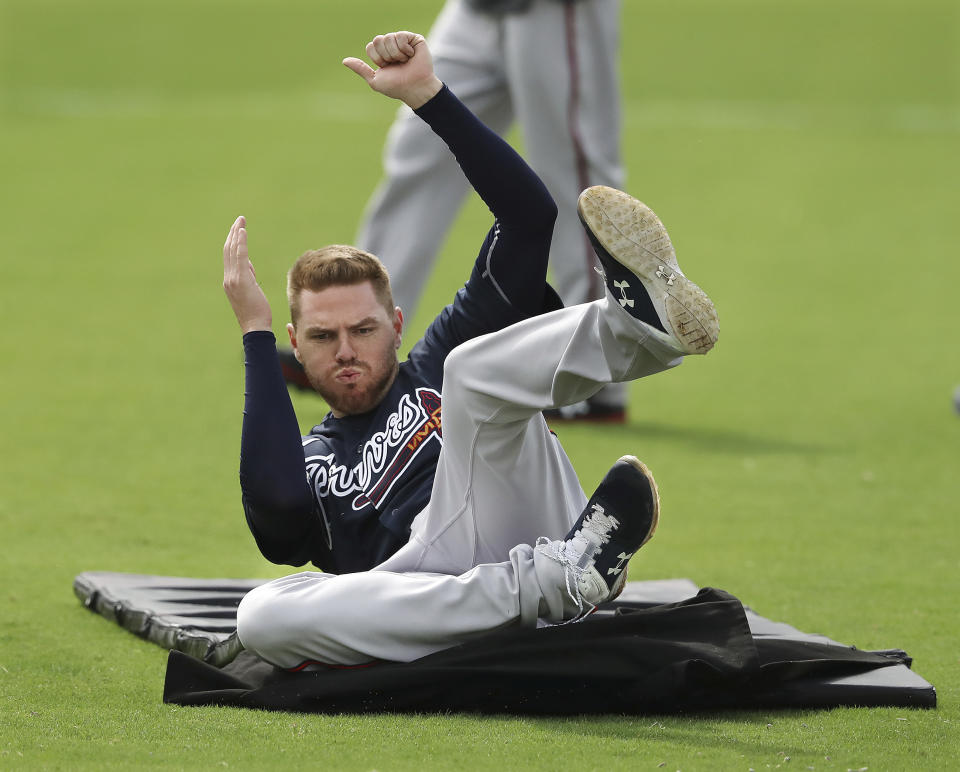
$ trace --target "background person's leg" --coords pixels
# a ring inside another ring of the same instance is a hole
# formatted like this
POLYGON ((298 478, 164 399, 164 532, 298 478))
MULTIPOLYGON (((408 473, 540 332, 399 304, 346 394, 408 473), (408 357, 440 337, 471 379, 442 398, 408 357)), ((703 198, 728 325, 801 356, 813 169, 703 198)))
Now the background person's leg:
MULTIPOLYGON (((395 303, 412 319, 442 243, 470 188, 465 176, 445 143, 408 108, 402 107, 388 134, 384 155, 384 177, 367 206, 357 237, 358 246, 378 256, 389 270, 395 303)), ((435 23, 428 38, 437 75, 482 122, 501 135, 512 123, 513 113, 502 67, 500 20, 472 11, 460 0, 449 0, 435 23)))
MULTIPOLYGON (((601 298, 604 290, 602 278, 595 272, 596 257, 580 225, 576 208, 580 191, 597 184, 623 189, 626 177, 621 154, 621 93, 619 75, 620 0, 585 0, 563 3, 552 0, 536 0, 527 13, 506 16, 504 20, 504 65, 525 147, 525 157, 547 186, 557 204, 558 214, 550 255, 552 283, 567 307, 601 298)), ((593 420, 624 421, 628 390, 624 384, 607 384, 587 402, 578 403, 575 413, 593 420)))
POLYGON ((621 189, 626 176, 621 159, 619 57, 619 0, 584 0, 574 3, 559 3, 554 0, 535 0, 529 11, 504 17, 504 65, 518 122, 524 138, 525 157, 544 182, 559 207, 550 258, 554 286, 567 306, 602 298, 604 283, 593 268, 598 264, 577 216, 577 200, 582 189, 599 184, 621 189))

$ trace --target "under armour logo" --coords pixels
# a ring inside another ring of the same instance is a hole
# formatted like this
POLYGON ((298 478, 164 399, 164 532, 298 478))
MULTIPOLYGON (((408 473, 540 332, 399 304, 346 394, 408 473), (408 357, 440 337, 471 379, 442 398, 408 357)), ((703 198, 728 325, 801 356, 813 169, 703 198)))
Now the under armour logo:
POLYGON ((674 284, 675 273, 671 272, 669 276, 666 276, 666 270, 667 270, 664 266, 660 265, 656 273, 656 278, 666 279, 667 284, 671 286, 674 284))
POLYGON ((623 569, 623 567, 627 561, 631 558, 634 553, 626 553, 622 552, 617 556, 619 561, 617 565, 608 569, 607 575, 619 575, 623 569))
POLYGON ((613 283, 614 287, 620 290, 622 296, 618 300, 622 307, 634 307, 634 300, 627 298, 625 290, 630 286, 628 282, 615 280, 613 283))

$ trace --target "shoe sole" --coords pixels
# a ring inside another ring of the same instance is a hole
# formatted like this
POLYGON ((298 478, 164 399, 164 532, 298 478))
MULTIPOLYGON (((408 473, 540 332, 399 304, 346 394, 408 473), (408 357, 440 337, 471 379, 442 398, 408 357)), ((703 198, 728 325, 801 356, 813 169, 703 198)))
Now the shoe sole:
MULTIPOLYGON (((651 525, 644 539, 634 552, 633 556, 652 538, 658 526, 659 521, 660 503, 659 491, 655 480, 648 467, 636 457, 631 455, 626 455, 617 460, 630 464, 646 478, 649 485, 653 500, 651 525)), ((603 602, 608 603, 616 599, 622 592, 627 581, 628 572, 624 570, 603 602)))
POLYGON ((662 321, 666 323, 669 332, 679 342, 681 352, 691 354, 706 354, 717 343, 719 327, 716 310, 712 302, 702 289, 685 277, 678 265, 674 249, 664 226, 655 213, 643 203, 621 191, 604 186, 593 186, 583 191, 578 200, 578 214, 583 225, 593 237, 594 245, 602 248, 609 258, 627 268, 640 279, 662 321))
POLYGON ((647 480, 653 499, 651 524, 647 534, 637 549, 638 550, 652 538, 658 526, 660 510, 660 500, 658 487, 654 478, 648 467, 636 457, 631 455, 626 455, 617 460, 629 464, 639 471, 647 480))

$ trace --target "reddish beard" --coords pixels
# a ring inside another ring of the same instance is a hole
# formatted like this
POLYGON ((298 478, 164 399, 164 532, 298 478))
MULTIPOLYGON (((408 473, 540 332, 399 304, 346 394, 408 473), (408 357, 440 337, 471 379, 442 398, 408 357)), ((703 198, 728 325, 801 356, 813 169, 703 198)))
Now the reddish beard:
POLYGON ((326 381, 307 370, 307 377, 313 387, 327 403, 331 409, 344 415, 356 415, 371 411, 379 404, 392 384, 398 369, 398 364, 395 349, 391 348, 389 352, 377 362, 376 369, 363 362, 340 363, 330 379, 326 381), (336 374, 345 368, 361 372, 359 382, 340 383, 336 381, 336 374), (373 381, 368 380, 368 376, 373 376, 373 381))

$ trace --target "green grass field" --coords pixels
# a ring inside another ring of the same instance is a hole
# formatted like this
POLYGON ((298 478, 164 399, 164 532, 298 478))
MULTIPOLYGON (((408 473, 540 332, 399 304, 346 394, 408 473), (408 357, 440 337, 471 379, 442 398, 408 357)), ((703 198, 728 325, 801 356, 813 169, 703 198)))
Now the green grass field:
MULTIPOLYGON (((252 254, 282 329, 283 271, 307 247, 352 240, 362 206, 378 177, 382 142, 395 108, 338 64, 376 33, 398 28, 427 31, 440 0, 387 0, 362 6, 344 2, 185 0, 0 0, 0 533, 0 768, 316 768, 353 770, 486 769, 956 769, 960 755, 960 657, 956 600, 960 570, 960 422, 950 396, 960 381, 957 211, 960 207, 960 4, 943 0, 624 0, 622 65, 628 189, 655 209, 667 223, 685 270, 717 301, 721 341, 710 356, 632 386, 629 426, 563 429, 561 436, 588 490, 622 452, 639 454, 658 475, 665 510, 657 538, 630 567, 633 579, 683 577, 731 591, 761 613, 866 649, 903 647, 939 692, 937 711, 882 709, 554 719, 442 716, 318 716, 172 707, 160 702, 166 652, 83 610, 70 589, 76 573, 103 570, 205 577, 281 576, 285 571, 262 560, 242 519, 237 478, 242 382, 240 335, 220 286, 222 240, 237 213, 248 217, 252 254)), ((464 278, 488 222, 483 206, 473 200, 455 227, 421 313, 409 324, 410 343, 464 278)), ((323 415, 318 400, 294 397, 304 428, 323 415)))

